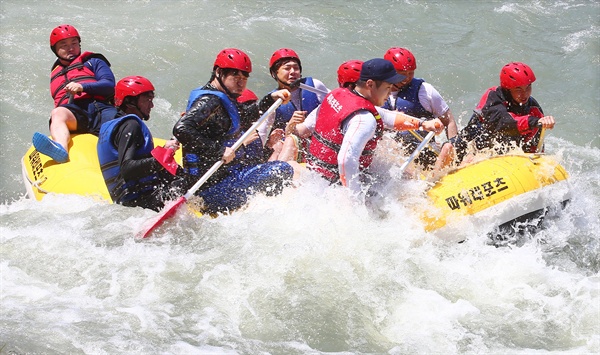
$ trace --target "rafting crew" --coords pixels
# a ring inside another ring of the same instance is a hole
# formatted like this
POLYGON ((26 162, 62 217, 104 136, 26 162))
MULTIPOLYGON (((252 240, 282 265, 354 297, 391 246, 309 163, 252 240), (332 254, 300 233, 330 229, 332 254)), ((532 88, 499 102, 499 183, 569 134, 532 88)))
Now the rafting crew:
POLYGON ((149 119, 154 97, 154 85, 144 77, 132 76, 124 78, 116 84, 109 63, 102 55, 89 52, 81 53, 79 32, 71 25, 60 25, 51 32, 50 45, 57 58, 51 74, 51 91, 55 104, 50 120, 51 139, 36 131, 32 141, 36 149, 59 163, 68 161, 68 149, 71 132, 99 134, 98 151, 102 173, 113 201, 120 204, 160 210, 166 202, 192 186, 219 161, 224 162, 196 192, 202 212, 212 214, 232 211, 241 207, 255 193, 277 194, 304 169, 301 162, 333 184, 345 186, 355 195, 365 194, 377 179, 369 168, 379 141, 386 130, 399 131, 394 138, 408 147, 415 147, 426 135, 418 131, 445 132, 450 143, 437 150, 437 156, 430 150, 420 161, 434 177, 458 157, 460 162, 472 146, 479 150, 492 149, 501 155, 513 147, 520 147, 526 152, 539 152, 540 128, 552 129, 555 123, 553 116, 545 116, 531 93, 535 75, 525 63, 515 62, 505 65, 500 72, 500 85, 486 90, 466 128, 459 132, 450 108, 435 88, 414 75, 417 65, 415 56, 407 48, 391 47, 382 57, 366 61, 352 60, 342 63, 338 69, 338 88, 330 92, 322 82, 311 77, 302 77, 302 62, 294 49, 280 48, 269 59, 269 73, 278 87, 261 99, 246 87, 253 66, 247 54, 237 48, 228 48, 218 52, 208 84, 191 91, 186 109, 173 128, 174 137, 163 146, 155 148, 151 133, 144 122, 149 119), (247 133, 241 148, 233 150, 234 142, 245 133, 262 114, 274 105, 278 98, 284 101, 257 131, 247 133), (180 141, 183 147, 182 168, 174 161, 174 153, 179 147, 180 141))
POLYGON ((541 134, 541 128, 552 129, 555 124, 554 116, 545 116, 538 102, 531 96, 532 90, 532 84, 536 79, 534 72, 527 64, 520 62, 511 62, 502 67, 499 76, 500 85, 489 88, 482 96, 470 120, 460 133, 456 147, 458 160, 470 161, 472 154, 466 157, 469 142, 476 152, 485 149, 493 149, 495 154, 502 154, 517 147, 521 148, 524 152, 533 153, 543 150, 543 147, 538 147, 541 134))
POLYGON ((162 209, 166 201, 172 200, 182 194, 183 181, 181 177, 183 172, 174 159, 175 151, 179 149, 179 142, 174 139, 167 140, 163 147, 156 147, 151 133, 145 122, 150 119, 150 112, 154 106, 153 102, 155 88, 149 80, 140 76, 129 76, 122 79, 117 83, 115 91, 115 103, 118 110, 116 117, 102 125, 97 145, 97 150, 102 173, 107 187, 113 202, 131 207, 137 206, 158 211, 162 209))
POLYGON ((81 39, 79 33, 73 26, 67 24, 58 26, 51 31, 50 38, 50 47, 57 59, 53 65, 50 76, 50 92, 53 98, 55 107, 51 112, 49 128, 52 139, 41 133, 35 132, 32 141, 34 146, 39 152, 48 156, 58 163, 68 162, 69 157, 68 153, 71 133, 91 133, 97 135, 103 123, 115 117, 116 109, 113 104, 113 99, 115 87, 115 78, 110 68, 110 63, 102 54, 87 52, 81 53, 81 39))
MULTIPOLYGON (((198 204, 203 212, 211 214, 230 211, 237 209, 245 204, 249 196, 262 191, 270 196, 280 193, 285 185, 291 181, 298 166, 284 161, 271 161, 260 164, 263 152, 255 152, 253 142, 259 141, 258 147, 263 147, 257 132, 253 132, 236 153, 230 146, 242 135, 243 129, 248 123, 241 120, 258 120, 250 115, 240 115, 240 109, 237 100, 246 88, 248 79, 252 70, 252 64, 247 54, 237 48, 228 48, 219 52, 214 62, 212 73, 207 84, 191 91, 185 113, 173 127, 173 134, 183 146, 183 165, 187 186, 191 186, 217 162, 222 159, 225 165, 216 171, 200 188, 196 194, 201 198, 198 204)), ((288 102, 290 94, 287 89, 272 92, 251 105, 256 105, 258 109, 253 112, 264 112, 279 99, 288 102)), ((246 107, 246 113, 252 108, 246 107)))

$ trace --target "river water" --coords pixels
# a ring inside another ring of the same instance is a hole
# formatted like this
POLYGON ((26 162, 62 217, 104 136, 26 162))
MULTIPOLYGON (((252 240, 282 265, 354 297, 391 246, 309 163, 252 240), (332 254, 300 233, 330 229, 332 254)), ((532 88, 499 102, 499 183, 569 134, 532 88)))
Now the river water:
POLYGON ((600 353, 600 262, 599 258, 600 202, 600 4, 594 1, 331 1, 53 1, 7 0, 0 2, 0 182, 0 353, 95 354, 318 354, 322 353, 457 354, 600 353), (63 22, 75 25, 82 37, 82 49, 105 54, 117 78, 142 74, 157 86, 155 105, 149 125, 155 136, 166 138, 185 105, 190 90, 207 82, 216 52, 225 47, 240 47, 252 57, 254 69, 248 87, 261 96, 275 86, 266 69, 271 52, 281 47, 291 47, 301 55, 304 72, 335 88, 337 66, 345 60, 378 58, 391 46, 409 47, 418 59, 417 75, 432 83, 448 102, 462 128, 485 89, 497 84, 499 68, 509 61, 526 61, 536 73, 533 95, 558 122, 547 138, 546 152, 555 155, 569 173, 574 196, 569 206, 544 221, 544 229, 532 234, 518 246, 495 248, 473 229, 464 228, 465 244, 443 242, 424 230, 409 206, 419 198, 419 183, 397 181, 407 201, 390 202, 388 219, 372 219, 364 208, 353 206, 339 189, 328 189, 321 181, 310 179, 274 198, 256 196, 242 212, 213 219, 179 214, 152 238, 141 242, 132 237, 154 212, 102 203, 86 197, 50 195, 41 202, 26 199, 19 165, 35 131, 47 132, 47 121, 52 104, 48 89, 49 71, 54 58, 48 46, 49 31, 63 22))

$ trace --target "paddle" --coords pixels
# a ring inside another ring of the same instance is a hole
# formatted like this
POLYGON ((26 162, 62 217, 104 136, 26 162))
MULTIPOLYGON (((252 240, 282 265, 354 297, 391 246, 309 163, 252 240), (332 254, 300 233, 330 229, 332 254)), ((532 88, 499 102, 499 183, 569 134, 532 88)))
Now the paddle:
POLYGON ((543 126, 541 129, 540 137, 537 145, 536 152, 536 153, 540 153, 542 151, 544 143, 545 136, 546 130, 543 126))
POLYGON ((431 130, 423 140, 412 153, 409 157, 402 165, 400 169, 400 175, 402 175, 408 166, 435 135, 435 132, 432 131, 431 130))
MULTIPOLYGON (((218 160, 187 192, 187 193, 164 208, 157 216, 153 218, 152 223, 142 234, 142 238, 148 237, 151 233, 154 230, 164 223, 168 219, 173 216, 182 205, 191 198, 198 189, 224 164, 224 160, 218 160)), ((236 151, 251 134, 256 131, 259 126, 264 122, 269 115, 281 105, 283 99, 278 99, 267 111, 263 113, 261 117, 236 141, 231 148, 236 151)))
MULTIPOLYGON (((306 90, 314 93, 327 95, 329 92, 321 89, 315 88, 305 84, 301 81, 306 78, 300 78, 290 85, 291 88, 299 87, 306 90)), ((407 130, 416 138, 422 142, 424 139, 420 134, 413 130, 407 130)), ((437 155, 439 155, 440 149, 430 144, 428 144, 429 148, 437 155)), ((417 119, 414 117, 406 114, 404 114, 410 118, 417 119)))

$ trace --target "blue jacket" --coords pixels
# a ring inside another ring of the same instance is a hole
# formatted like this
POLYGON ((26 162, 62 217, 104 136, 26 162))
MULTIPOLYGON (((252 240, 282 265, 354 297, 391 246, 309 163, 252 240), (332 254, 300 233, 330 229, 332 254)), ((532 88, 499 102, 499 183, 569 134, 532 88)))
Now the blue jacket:
MULTIPOLYGON (((294 111, 305 111, 310 112, 317 108, 320 104, 318 97, 315 93, 305 90, 300 89, 302 98, 300 107, 296 107, 291 101, 287 104, 279 106, 276 111, 276 117, 274 122, 273 129, 279 128, 284 129, 287 123, 293 115, 294 111)), ((314 83, 312 77, 306 77, 305 84, 309 86, 314 87, 314 83)))
POLYGON ((144 194, 153 192, 158 185, 158 177, 155 173, 151 173, 141 178, 133 180, 125 180, 121 173, 121 167, 119 163, 119 153, 117 148, 113 143, 114 134, 118 128, 125 120, 132 119, 137 120, 141 128, 144 139, 144 145, 136 151, 136 157, 143 158, 149 158, 154 147, 153 139, 149 130, 142 120, 135 115, 129 114, 112 120, 102 125, 97 146, 97 150, 102 173, 113 202, 120 203, 133 200, 144 194))

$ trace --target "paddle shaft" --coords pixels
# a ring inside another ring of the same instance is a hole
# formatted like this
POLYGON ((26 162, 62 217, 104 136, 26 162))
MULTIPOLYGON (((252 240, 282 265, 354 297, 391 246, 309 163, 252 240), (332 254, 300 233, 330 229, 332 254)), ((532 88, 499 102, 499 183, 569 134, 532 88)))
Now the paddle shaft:
POLYGON ((435 132, 431 131, 427 135, 423 140, 412 153, 409 157, 402 165, 400 169, 400 174, 403 174, 406 169, 408 166, 435 135, 435 132))
POLYGON ((540 153, 541 152, 543 148, 546 131, 546 130, 543 126, 541 129, 540 137, 537 145, 536 152, 536 153, 540 153))
MULTIPOLYGON (((283 99, 279 99, 247 130, 231 147, 235 152, 251 134, 257 130, 260 125, 264 122, 269 115, 281 105, 283 99)), ((224 160, 219 160, 190 188, 184 196, 185 200, 189 200, 194 194, 215 172, 218 169, 224 164, 224 160)))
MULTIPOLYGON (((155 229, 164 223, 164 221, 173 216, 180 207, 185 204, 204 183, 214 174, 216 170, 224 164, 224 160, 219 160, 188 190, 186 194, 179 198, 172 204, 168 207, 165 207, 156 217, 151 225, 141 234, 142 238, 148 237, 152 232, 155 229)), ((283 99, 279 99, 243 134, 231 147, 234 151, 238 149, 249 136, 251 134, 266 120, 269 115, 281 105, 283 99)))
MULTIPOLYGON (((319 94, 323 94, 325 95, 329 93, 327 91, 312 87, 301 82, 297 84, 301 88, 311 92, 319 94)), ((408 130, 412 135, 420 141, 422 142, 424 139, 420 134, 413 130, 408 130)), ((437 155, 439 155, 440 151, 435 147, 433 145, 429 144, 429 148, 433 150, 433 152, 437 155)), ((418 119, 414 117, 406 114, 403 114, 412 119, 418 119)))

